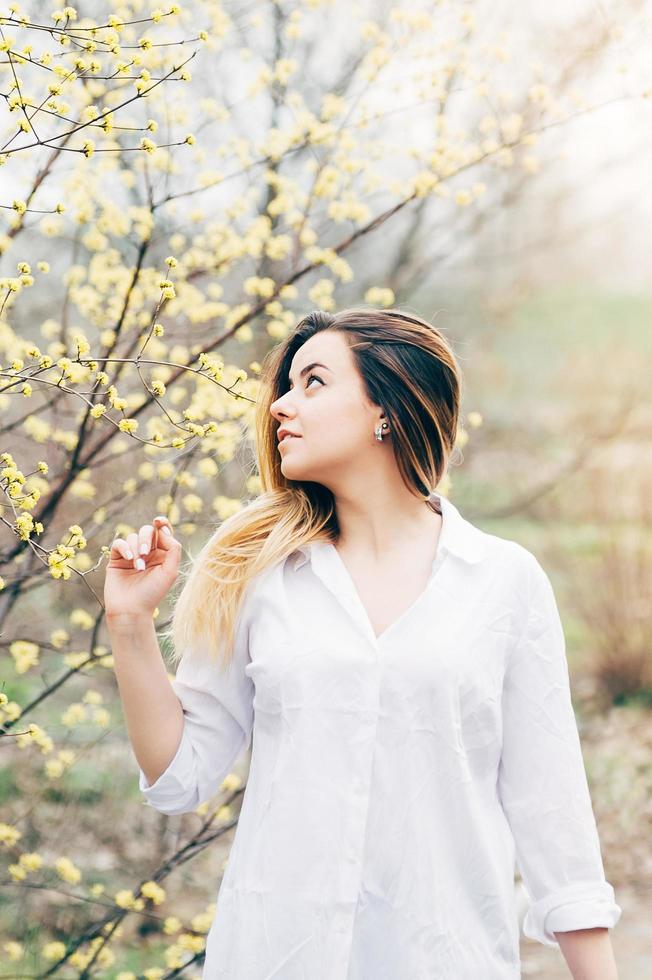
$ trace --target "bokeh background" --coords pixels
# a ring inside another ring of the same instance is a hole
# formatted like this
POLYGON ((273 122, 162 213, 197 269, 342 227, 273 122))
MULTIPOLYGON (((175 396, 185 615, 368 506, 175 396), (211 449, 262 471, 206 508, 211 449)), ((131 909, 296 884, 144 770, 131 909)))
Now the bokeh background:
MULTIPOLYGON (((214 526, 259 492, 251 426, 261 360, 308 309, 398 306, 431 319, 451 338, 464 372, 463 416, 453 465, 442 489, 476 525, 530 547, 551 576, 563 620, 575 707, 607 876, 624 911, 611 935, 622 980, 647 980, 652 973, 649 916, 652 894, 651 429, 652 312, 649 174, 652 168, 651 2, 359 2, 327 0, 162 4, 117 1, 61 7, 32 3, 0 6, 0 977, 200 977, 205 939, 246 782, 248 758, 242 758, 217 795, 192 813, 168 818, 143 804, 117 692, 101 600, 109 543, 165 512, 191 561, 214 526)), ((560 952, 522 938, 523 976, 555 980, 570 976, 560 952)), ((172 595, 155 617, 162 632, 169 623, 172 595)), ((522 916, 527 897, 517 876, 522 916)))

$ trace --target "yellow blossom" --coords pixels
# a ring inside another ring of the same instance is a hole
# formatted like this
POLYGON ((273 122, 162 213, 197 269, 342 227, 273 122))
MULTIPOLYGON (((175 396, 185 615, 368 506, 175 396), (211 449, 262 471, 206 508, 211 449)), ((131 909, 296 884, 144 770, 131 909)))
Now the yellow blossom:
POLYGON ((177 939, 176 943, 181 949, 195 953, 200 952, 205 948, 206 942, 205 937, 196 935, 191 933, 182 933, 177 939))
POLYGON ((11 940, 4 943, 3 948, 7 955, 10 961, 14 962, 20 959, 24 956, 24 947, 19 941, 11 940))
POLYGON ((104 708, 96 708, 93 713, 93 722, 102 728, 107 728, 112 720, 109 711, 104 708))
POLYGON ((390 307, 395 301, 395 294, 391 288, 375 287, 371 287, 364 293, 364 298, 365 302, 382 307, 390 307))
MULTIPOLYGON (((95 621, 88 611, 82 608, 76 608, 71 611, 69 618, 71 625, 76 626, 82 629, 87 630, 93 628, 95 621)), ((101 703, 101 695, 98 695, 100 701, 92 702, 89 696, 92 693, 88 691, 84 699, 90 703, 101 703)))
POLYGON ((40 869, 43 864, 43 859, 37 852, 29 852, 28 853, 24 853, 20 856, 19 861, 20 865, 28 871, 35 871, 40 869))
POLYGON ((30 641, 16 640, 9 645, 10 654, 14 657, 16 673, 24 673, 32 667, 39 663, 39 649, 38 645, 30 641))
POLYGON ((64 943, 59 941, 48 942, 43 948, 42 953, 45 959, 50 960, 59 960, 65 955, 66 947, 64 943))
POLYGON ((144 897, 151 899, 154 904, 157 905, 161 904, 165 899, 166 895, 165 890, 155 882, 150 880, 141 885, 140 892, 144 897))
POLYGON ((241 777, 235 773, 229 773, 224 779, 219 787, 220 791, 229 792, 239 789, 241 787, 243 782, 241 777))
POLYGON ((24 748, 32 742, 34 742, 40 747, 43 754, 49 753, 53 748, 53 741, 41 727, 35 723, 30 723, 26 732, 17 735, 16 742, 19 748, 24 748))
POLYGON ((73 342, 76 346, 78 355, 83 355, 90 352, 90 344, 85 336, 81 334, 76 334, 73 338, 73 342))
POLYGON ((77 701, 69 706, 61 715, 61 723, 68 727, 73 727, 79 723, 79 722, 87 720, 87 711, 84 705, 78 702, 77 701))
POLYGON ((191 921, 191 927, 195 932, 208 933, 215 915, 216 904, 211 902, 205 911, 194 916, 191 921))
MULTIPOLYGON (((31 514, 20 514, 16 519, 14 523, 15 528, 21 541, 29 541, 32 531, 35 530, 34 525, 34 519, 31 514)), ((15 483, 10 483, 7 492, 10 497, 17 497, 20 492, 19 484, 15 483), (19 488, 14 492, 14 487, 19 488)))
POLYGON ((127 909, 142 910, 144 907, 144 903, 141 899, 137 899, 131 890, 127 889, 124 889, 117 892, 114 896, 114 901, 119 907, 127 909))
POLYGON ((6 720, 13 721, 20 717, 22 713, 22 709, 18 703, 14 701, 7 701, 7 703, 2 706, 2 712, 6 720))
POLYGON ((66 769, 60 759, 51 759, 46 761, 45 768, 45 772, 48 779, 58 779, 66 769))
POLYGON ((190 514, 200 514, 203 509, 203 500, 199 495, 193 494, 186 494, 182 499, 182 503, 185 510, 190 514))
POLYGON ((13 846, 22 836, 22 832, 16 828, 7 824, 0 822, 0 842, 9 846, 13 846))
POLYGON ((68 531, 72 537, 69 542, 70 546, 82 549, 86 547, 86 541, 83 535, 82 528, 76 524, 68 526, 68 531))
POLYGON ((76 885, 81 879, 81 872, 68 857, 60 857, 55 862, 55 868, 60 877, 65 881, 76 885))
POLYGON ((62 649, 70 638, 70 636, 67 630, 63 628, 59 628, 52 631, 50 635, 50 640, 53 646, 57 649, 62 649))
POLYGON ((252 276, 246 278, 243 285, 244 292, 250 295, 259 295, 263 297, 268 297, 274 295, 275 285, 275 281, 270 277, 262 277, 252 276))

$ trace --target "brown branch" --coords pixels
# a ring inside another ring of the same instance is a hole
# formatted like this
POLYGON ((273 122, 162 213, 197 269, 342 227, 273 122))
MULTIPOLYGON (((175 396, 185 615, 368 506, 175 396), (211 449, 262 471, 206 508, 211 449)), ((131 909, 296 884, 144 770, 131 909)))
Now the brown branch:
MULTIPOLYGON (((91 122, 95 125, 106 116, 114 114, 131 103, 147 96, 148 94, 182 68, 197 55, 196 50, 181 64, 172 68, 169 73, 156 81, 152 85, 118 105, 106 110, 87 122, 76 124, 69 130, 59 135, 33 143, 26 144, 13 150, 6 148, 8 144, 2 147, 0 152, 10 155, 27 150, 32 149, 36 146, 48 146, 56 140, 63 140, 67 142, 68 138, 83 129, 87 128, 91 122)), ((121 153, 131 149, 140 149, 134 148, 120 147, 114 150, 107 149, 103 152, 112 152, 121 153)), ((74 149, 67 152, 84 153, 82 149, 74 149)), ((66 149, 63 146, 57 149, 66 149)))
MULTIPOLYGON (((245 793, 246 785, 233 792, 226 802, 213 809, 193 836, 169 858, 163 862, 155 872, 140 882, 137 891, 131 889, 135 897, 140 896, 140 890, 145 881, 153 881, 159 883, 164 880, 177 868, 191 860, 198 854, 237 825, 238 817, 216 829, 212 829, 212 823, 219 808, 223 805, 230 805, 245 793)), ((129 913, 141 914, 136 910, 118 908, 110 911, 98 922, 87 928, 76 938, 63 956, 44 973, 43 977, 50 976, 63 965, 80 946, 98 937, 109 924, 119 925, 129 913)), ((92 959, 77 980, 87 980, 89 969, 99 952, 107 943, 109 937, 105 935, 102 942, 98 947, 92 959)))
POLYGON ((532 505, 559 486, 561 482, 580 470, 596 449, 620 436, 632 413, 639 403, 640 395, 636 390, 629 390, 621 405, 618 413, 612 424, 600 432, 590 434, 575 451, 569 460, 561 465, 547 478, 533 485, 504 505, 485 510, 476 515, 476 519, 483 520, 502 519, 521 514, 529 509, 532 505))

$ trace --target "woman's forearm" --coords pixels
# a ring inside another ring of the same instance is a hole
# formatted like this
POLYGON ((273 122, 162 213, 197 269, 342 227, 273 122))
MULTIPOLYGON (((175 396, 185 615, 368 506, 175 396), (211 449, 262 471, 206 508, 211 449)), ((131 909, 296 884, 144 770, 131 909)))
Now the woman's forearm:
POLYGON ((137 761, 151 786, 174 758, 181 741, 184 724, 183 708, 171 685, 158 643, 152 617, 115 616, 107 618, 114 663, 114 670, 121 699, 129 738, 137 761))
POLYGON ((608 928, 597 927, 593 928, 568 931, 560 931, 554 933, 571 972, 573 980, 619 980, 608 928))

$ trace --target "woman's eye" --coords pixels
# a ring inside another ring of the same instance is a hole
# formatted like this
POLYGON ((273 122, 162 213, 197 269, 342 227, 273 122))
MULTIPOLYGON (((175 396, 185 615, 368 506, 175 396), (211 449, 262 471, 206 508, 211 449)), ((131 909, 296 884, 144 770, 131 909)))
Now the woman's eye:
MULTIPOLYGON (((308 374, 306 381, 306 388, 308 388, 312 379, 317 379, 322 385, 323 383, 322 379, 318 376, 314 374, 308 374)), ((288 390, 291 391, 293 387, 290 383, 288 390)))

